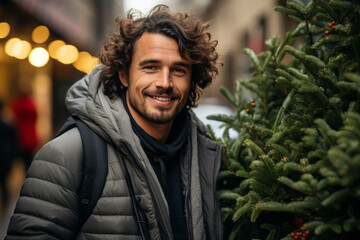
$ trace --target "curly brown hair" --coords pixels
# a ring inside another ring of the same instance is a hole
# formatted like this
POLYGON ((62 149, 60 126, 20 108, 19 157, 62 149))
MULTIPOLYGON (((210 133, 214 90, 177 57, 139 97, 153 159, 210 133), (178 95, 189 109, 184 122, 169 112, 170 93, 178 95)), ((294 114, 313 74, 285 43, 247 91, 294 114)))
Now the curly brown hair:
POLYGON ((103 70, 100 78, 104 86, 104 93, 111 98, 115 98, 119 94, 122 87, 118 74, 121 70, 128 75, 133 53, 135 43, 141 36, 144 32, 153 33, 159 33, 172 38, 177 41, 180 55, 191 62, 192 66, 191 86, 187 106, 194 107, 201 94, 201 90, 210 84, 214 76, 219 73, 216 66, 218 55, 215 49, 217 44, 217 40, 211 40, 211 35, 207 30, 210 24, 202 22, 189 13, 171 13, 166 5, 157 5, 151 10, 147 16, 142 16, 140 12, 130 10, 126 18, 116 18, 117 27, 116 30, 104 46, 100 54, 100 59, 103 66, 103 70))

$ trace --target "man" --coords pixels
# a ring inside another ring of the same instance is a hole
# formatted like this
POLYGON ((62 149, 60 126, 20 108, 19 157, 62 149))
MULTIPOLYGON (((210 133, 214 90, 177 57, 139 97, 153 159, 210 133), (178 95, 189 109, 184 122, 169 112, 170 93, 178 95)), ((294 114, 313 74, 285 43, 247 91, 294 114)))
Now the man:
POLYGON ((150 239, 222 239, 221 219, 215 189, 216 178, 220 165, 221 147, 212 141, 191 110, 199 96, 200 90, 208 85, 217 72, 216 63, 218 55, 215 51, 216 41, 211 41, 206 25, 194 19, 187 13, 170 13, 166 6, 158 5, 146 17, 136 18, 134 12, 129 12, 127 19, 117 19, 117 30, 106 43, 101 54, 101 65, 94 69, 92 73, 74 85, 67 94, 66 103, 71 114, 79 118, 107 142, 108 158, 108 173, 103 191, 92 213, 83 225, 77 230, 78 215, 77 192, 79 188, 82 171, 81 164, 82 148, 78 130, 74 128, 66 132, 43 147, 35 157, 29 171, 8 230, 8 239, 74 239, 141 239, 131 203, 130 189, 125 180, 128 172, 139 208, 146 220, 146 233, 150 239))

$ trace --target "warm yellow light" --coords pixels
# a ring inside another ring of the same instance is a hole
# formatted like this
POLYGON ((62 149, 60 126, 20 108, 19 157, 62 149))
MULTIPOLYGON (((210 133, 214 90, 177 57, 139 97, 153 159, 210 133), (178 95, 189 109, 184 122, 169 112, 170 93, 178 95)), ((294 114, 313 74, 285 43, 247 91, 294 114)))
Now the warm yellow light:
POLYGON ((55 59, 56 59, 56 55, 57 51, 60 47, 65 45, 65 43, 61 40, 56 40, 52 42, 51 42, 48 47, 48 51, 50 56, 51 57, 55 59))
POLYGON ((47 64, 47 63, 49 59, 49 55, 47 51, 44 48, 38 47, 32 50, 29 56, 29 62, 36 67, 41 67, 47 64))
POLYGON ((29 42, 22 40, 21 40, 18 38, 13 38, 9 40, 8 40, 5 45, 5 52, 10 56, 15 57, 19 59, 24 59, 28 56, 31 49, 31 45, 29 42))
POLYGON ((7 37, 10 31, 10 26, 9 24, 5 22, 1 22, 0 25, 0 39, 7 37))
POLYGON ((19 59, 24 59, 28 57, 32 47, 30 43, 26 41, 19 41, 15 44, 20 46, 16 48, 18 49, 17 50, 14 54, 14 58, 15 57, 19 59))
POLYGON ((72 45, 65 45, 60 47, 59 47, 58 51, 57 49, 56 58, 57 60, 64 64, 70 64, 74 62, 78 59, 78 55, 79 55, 78 51, 76 47, 72 45))
POLYGON ((80 71, 85 72, 84 70, 86 65, 88 64, 88 59, 92 59, 90 58, 92 57, 88 52, 83 51, 79 52, 79 54, 78 58, 73 64, 74 67, 80 71))
POLYGON ((35 28, 32 33, 32 40, 37 43, 41 43, 45 42, 48 38, 50 33, 48 28, 45 26, 39 26, 35 28))
POLYGON ((74 67, 80 71, 84 72, 88 74, 91 72, 94 67, 98 65, 98 58, 92 56, 87 52, 83 51, 79 53, 79 56, 77 60, 73 64, 74 67))
POLYGON ((91 73, 91 72, 93 69, 94 68, 99 64, 99 59, 96 57, 92 57, 91 65, 88 66, 86 73, 89 73, 87 74, 91 73))
POLYGON ((17 48, 21 45, 17 44, 21 41, 19 38, 12 38, 8 40, 5 44, 5 53, 9 55, 10 56, 14 56, 17 48))

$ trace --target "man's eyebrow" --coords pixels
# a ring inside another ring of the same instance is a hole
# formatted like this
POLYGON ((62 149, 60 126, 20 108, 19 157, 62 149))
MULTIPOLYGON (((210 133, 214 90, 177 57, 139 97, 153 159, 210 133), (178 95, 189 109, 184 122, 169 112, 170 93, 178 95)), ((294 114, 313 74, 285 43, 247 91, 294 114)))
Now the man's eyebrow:
MULTIPOLYGON (((159 64, 161 61, 154 59, 146 59, 142 61, 139 64, 140 67, 144 66, 148 64, 159 64)), ((181 66, 187 68, 187 69, 191 69, 191 64, 188 63, 184 61, 178 61, 176 62, 175 62, 171 65, 177 66, 181 66)))
POLYGON ((153 63, 153 64, 156 63, 157 64, 161 62, 158 60, 150 59, 146 59, 142 61, 139 63, 139 65, 140 67, 145 65, 153 63))

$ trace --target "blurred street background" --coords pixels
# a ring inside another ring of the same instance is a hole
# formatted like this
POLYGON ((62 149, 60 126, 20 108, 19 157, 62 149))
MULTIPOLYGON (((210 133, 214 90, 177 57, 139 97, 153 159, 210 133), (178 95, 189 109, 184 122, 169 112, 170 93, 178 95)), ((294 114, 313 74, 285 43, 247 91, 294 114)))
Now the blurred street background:
MULTIPOLYGON (((0 216, 0 239, 4 239, 10 215, 13 211, 27 169, 35 152, 44 144, 52 139, 68 116, 64 103, 64 97, 67 90, 73 83, 91 71, 98 63, 97 56, 105 40, 114 30, 116 16, 125 16, 131 7, 146 14, 154 5, 161 3, 168 5, 171 9, 181 11, 190 11, 203 20, 210 21, 212 37, 219 41, 218 50, 222 64, 219 68, 219 75, 204 93, 196 110, 204 121, 206 115, 220 113, 232 114, 231 106, 217 89, 222 85, 232 91, 235 80, 240 78, 246 80, 250 72, 250 62, 242 52, 246 46, 258 53, 265 50, 264 41, 277 34, 282 40, 285 33, 294 26, 294 22, 283 14, 274 11, 274 7, 285 4, 285 0, 162 0, 108 0, 104 1, 92 0, 0 0, 0 102, 1 108, 0 151, 1 201, 0 216)), ((214 124, 215 130, 221 137, 218 125, 214 124)))

